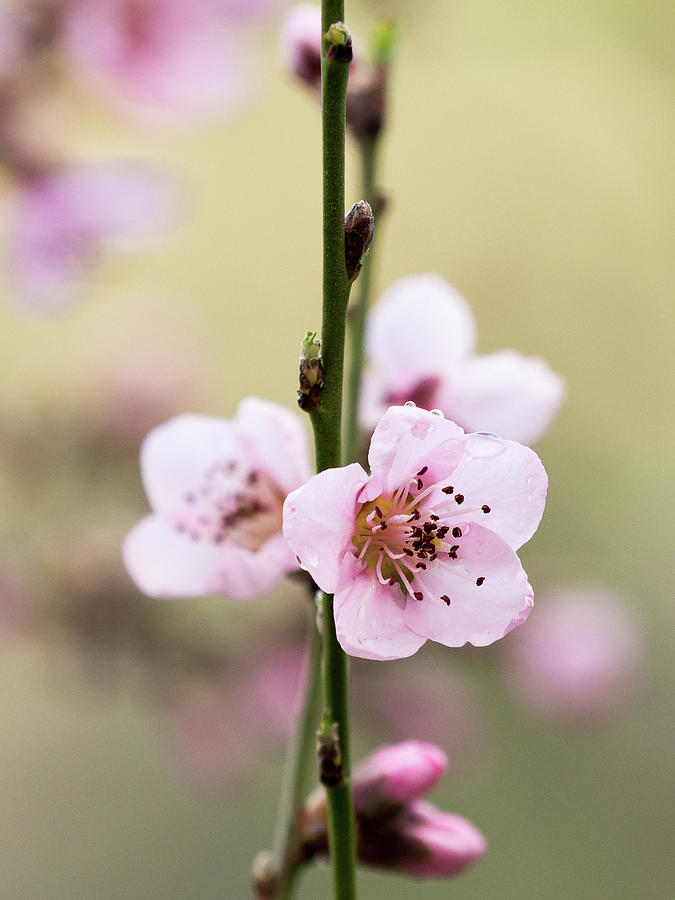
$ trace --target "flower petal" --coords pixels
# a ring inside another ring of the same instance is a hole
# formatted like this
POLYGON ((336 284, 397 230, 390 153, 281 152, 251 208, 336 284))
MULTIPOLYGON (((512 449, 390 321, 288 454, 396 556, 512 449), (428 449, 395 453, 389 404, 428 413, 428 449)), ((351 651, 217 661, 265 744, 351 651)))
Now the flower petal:
POLYGON ((192 491, 200 485, 209 466, 216 462, 229 462, 238 463, 242 455, 241 445, 231 422, 215 417, 191 414, 182 414, 151 430, 144 440, 141 450, 141 469, 144 486, 153 511, 171 514, 176 508, 183 509, 183 498, 186 491, 192 491))
POLYGON ((544 467, 534 451, 515 442, 503 440, 491 435, 471 434, 467 436, 464 455, 452 475, 454 494, 443 501, 448 509, 456 509, 458 517, 475 522, 493 531, 516 550, 532 536, 542 517, 546 499, 548 480, 544 467), (459 494, 464 498, 463 503, 456 506, 454 500, 459 494))
POLYGON ((344 554, 349 551, 355 527, 357 495, 367 480, 367 475, 359 464, 352 464, 342 468, 329 469, 319 473, 287 497, 284 506, 283 533, 289 544, 322 590, 333 594, 337 586, 344 554))
POLYGON ((392 493, 410 478, 426 467, 422 480, 425 486, 442 481, 453 473, 463 454, 466 437, 461 428, 440 416, 415 407, 390 407, 378 424, 372 438, 368 457, 372 476, 361 497, 362 501, 374 499, 382 494, 392 493))
MULTIPOLYGON (((404 598, 397 586, 382 585, 371 573, 356 574, 352 572, 349 578, 344 578, 345 586, 339 588, 335 595, 334 606, 335 623, 338 640, 344 651, 350 655, 367 659, 389 660, 412 656, 425 642, 426 638, 410 630, 404 620, 404 598)), ((354 558, 354 567, 360 565, 354 558)))
POLYGON ((129 574, 139 589, 148 596, 159 598, 176 598, 215 594, 237 599, 249 599, 264 593, 283 575, 297 567, 293 553, 280 535, 273 536, 255 553, 230 542, 217 545, 202 541, 193 541, 181 534, 158 516, 147 516, 134 526, 125 539, 123 550, 124 563, 129 574))
POLYGON ((255 466, 259 466, 266 472, 285 495, 308 480, 312 474, 309 462, 309 451, 306 432, 300 417, 283 406, 250 396, 240 403, 234 421, 237 432, 246 443, 255 466))
POLYGON ((562 404, 565 393, 565 382, 541 359, 524 356, 512 350, 504 350, 493 354, 476 356, 467 360, 455 371, 452 383, 452 396, 445 401, 440 388, 438 405, 467 431, 487 431, 508 439, 531 445, 544 434, 562 404))
POLYGON ((499 639, 526 619, 533 605, 533 593, 519 560, 512 548, 488 529, 467 522, 461 524, 462 538, 457 540, 459 547, 456 560, 444 560, 439 557, 424 573, 423 580, 416 575, 415 590, 423 590, 424 597, 420 602, 407 601, 404 613, 405 623, 419 635, 452 647, 461 646, 468 642, 476 646, 486 646, 499 639), (449 606, 442 599, 443 595, 451 600, 449 606))
POLYGON ((433 274, 423 274, 399 279, 387 290, 368 316, 366 339, 367 355, 384 378, 391 391, 398 392, 412 386, 422 378, 436 375, 473 352, 475 344, 475 324, 471 308, 459 292, 441 276, 433 274))

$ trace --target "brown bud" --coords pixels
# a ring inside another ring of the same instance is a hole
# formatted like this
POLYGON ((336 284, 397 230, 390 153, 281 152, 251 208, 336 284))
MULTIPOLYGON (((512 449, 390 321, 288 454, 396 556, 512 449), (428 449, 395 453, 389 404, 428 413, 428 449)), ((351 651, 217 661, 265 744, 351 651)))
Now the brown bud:
POLYGON ((299 387, 297 398, 299 407, 304 411, 311 412, 319 408, 323 383, 323 366, 320 354, 321 344, 315 332, 308 332, 302 343, 299 368, 299 387))
POLYGON ((357 278, 360 271, 363 257, 367 252, 371 243, 374 232, 374 218, 372 210, 368 202, 362 200, 357 202, 345 216, 345 262, 349 280, 353 281, 357 278))
POLYGON ((319 732, 317 736, 317 756, 319 764, 319 780, 325 787, 336 787, 344 781, 344 775, 338 733, 338 723, 333 723, 330 734, 319 732))

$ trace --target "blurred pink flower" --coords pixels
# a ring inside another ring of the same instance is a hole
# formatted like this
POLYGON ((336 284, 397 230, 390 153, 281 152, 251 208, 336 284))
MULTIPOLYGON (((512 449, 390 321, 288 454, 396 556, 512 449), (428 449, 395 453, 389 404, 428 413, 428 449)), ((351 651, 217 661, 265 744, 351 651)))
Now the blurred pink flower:
POLYGON ((242 671, 240 667, 228 677, 195 681, 182 686, 178 696, 169 709, 169 733, 171 748, 178 761, 182 773, 197 784, 205 786, 227 786, 239 777, 249 775, 287 739, 297 711, 303 664, 302 650, 295 644, 282 644, 269 655, 265 653, 251 666, 242 671))
MULTIPOLYGON (((419 878, 439 878, 457 875, 482 855, 486 848, 485 837, 472 823, 460 816, 443 812, 421 798, 437 784, 448 766, 444 752, 434 745, 411 739, 402 744, 381 747, 355 767, 352 774, 355 813, 357 821, 358 855, 360 862, 396 870, 419 878)), ((309 797, 305 806, 305 824, 310 840, 310 850, 324 850, 326 805, 324 789, 320 787, 309 797)))
POLYGON ((543 514, 548 479, 539 459, 529 448, 492 436, 469 434, 438 414, 407 406, 390 408, 376 426, 369 452, 370 476, 357 464, 321 472, 287 498, 284 508, 284 535, 320 588, 335 595, 334 607, 338 640, 347 654, 374 659, 389 659, 410 656, 429 638, 449 646, 490 645, 528 617, 534 595, 515 551, 532 536, 543 514))
POLYGON ((236 24, 257 13, 270 3, 214 0, 76 0, 66 10, 64 32, 66 49, 87 80, 128 105, 176 114, 218 113, 231 110, 249 92, 252 74, 247 54, 242 49, 243 34, 236 24))
POLYGON ((470 769, 484 762, 485 754, 491 744, 489 730, 484 716, 480 699, 465 678, 448 665, 447 657, 435 661, 426 654, 424 659, 418 658, 414 661, 390 662, 387 667, 372 667, 367 663, 352 667, 352 691, 355 697, 354 709, 359 722, 371 733, 393 740, 399 740, 412 733, 422 740, 429 741, 442 747, 450 753, 455 768, 470 769))
POLYGON ((457 290, 440 276, 430 274, 400 278, 385 293, 367 319, 366 346, 372 369, 365 375, 362 414, 366 424, 371 427, 386 406, 411 400, 427 409, 437 408, 468 431, 488 432, 529 445, 542 436, 561 406, 565 391, 564 381, 540 359, 525 357, 511 349, 485 355, 475 355, 475 321, 470 307, 457 290))
POLYGON ((311 472, 305 432, 299 417, 279 405, 250 397, 242 401, 232 421, 199 415, 181 415, 150 431, 141 448, 141 466, 143 481, 153 513, 140 521, 128 534, 123 548, 126 568, 140 590, 151 596, 164 598, 216 594, 244 600, 265 593, 283 575, 298 568, 297 559, 281 533, 283 501, 289 492, 305 482, 311 472))
POLYGON ((624 600, 607 588, 586 586, 569 586, 559 589, 540 603, 527 629, 516 635, 505 645, 511 685, 518 698, 537 712, 565 721, 590 721, 615 712, 627 703, 634 691, 643 652, 642 632, 633 611, 624 600))
POLYGON ((313 3, 301 3, 290 8, 283 19, 279 39, 279 49, 282 62, 288 72, 313 88, 318 88, 320 84, 321 64, 321 8, 313 3))
POLYGON ((42 312, 60 308, 71 298, 87 269, 106 248, 132 243, 152 235, 173 216, 175 196, 168 182, 143 166, 122 163, 62 168, 21 184, 11 226, 10 259, 14 280, 26 306, 42 312))

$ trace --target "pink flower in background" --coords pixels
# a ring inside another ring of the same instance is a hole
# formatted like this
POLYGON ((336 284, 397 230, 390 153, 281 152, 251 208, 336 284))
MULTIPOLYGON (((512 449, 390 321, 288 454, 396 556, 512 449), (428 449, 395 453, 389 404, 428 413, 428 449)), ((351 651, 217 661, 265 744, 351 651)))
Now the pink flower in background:
POLYGON ((352 690, 355 713, 359 722, 368 733, 392 740, 399 740, 412 733, 420 739, 439 745, 450 753, 455 769, 472 770, 483 764, 492 744, 490 730, 486 721, 480 696, 471 683, 452 667, 448 665, 448 656, 437 659, 425 652, 424 658, 418 657, 414 660, 391 661, 386 667, 374 666, 367 662, 352 665, 352 690))
POLYGON ((437 408, 468 431, 490 432, 529 445, 542 436, 561 406, 565 391, 564 382, 542 359, 525 357, 513 350, 505 350, 486 355, 475 355, 475 321, 469 305, 453 286, 439 276, 428 274, 400 279, 392 285, 369 314, 366 335, 366 347, 372 370, 365 375, 362 413, 367 425, 372 425, 385 407, 410 400, 427 409, 437 408))
MULTIPOLYGON (((381 747, 355 767, 352 776, 355 813, 358 825, 358 857, 361 862, 395 870, 420 878, 439 878, 457 875, 482 856, 486 848, 485 838, 473 824, 461 816, 440 811, 422 798, 437 784, 447 767, 447 759, 443 751, 434 745, 410 739, 400 744, 381 747)), ((305 820, 311 840, 320 845, 325 835, 326 811, 324 788, 318 788, 308 799, 305 808, 305 820)))
POLYGON ((490 645, 528 617, 534 596, 515 551, 532 536, 543 514, 548 479, 537 455, 527 447, 489 435, 469 434, 438 414, 407 406, 390 408, 375 428, 369 452, 370 476, 357 464, 321 472, 287 498, 284 508, 284 536, 322 590, 335 594, 334 609, 338 640, 347 654, 374 659, 391 659, 412 655, 428 638, 449 646, 490 645))
POLYGON ((180 685, 178 694, 168 708, 168 717, 170 747, 183 775, 193 782, 206 787, 225 787, 243 776, 250 775, 285 742, 291 730, 299 704, 304 662, 302 649, 296 643, 281 643, 268 653, 257 647, 255 662, 249 667, 235 661, 229 675, 193 681, 180 685))
POLYGON ((62 307, 73 296, 87 270, 106 249, 132 244, 153 234, 175 216, 175 194, 167 181, 145 167, 131 164, 112 164, 62 168, 24 183, 20 187, 10 226, 10 260, 13 277, 25 305, 39 311, 48 311, 62 307))
POLYGON ((517 696, 535 711, 558 719, 570 721, 586 721, 604 717, 625 705, 633 694, 643 655, 642 634, 634 612, 624 600, 605 587, 569 586, 558 590, 540 604, 528 628, 511 639, 506 646, 510 682, 517 696))
POLYGON ((294 6, 287 12, 282 23, 279 40, 279 48, 282 61, 287 71, 311 87, 317 89, 320 85, 321 63, 321 10, 319 6, 309 3, 302 3, 294 6))
POLYGON ((141 448, 141 466, 143 481, 153 514, 140 521, 127 536, 124 546, 124 564, 139 589, 150 596, 164 598, 216 594, 244 600, 264 593, 283 575, 298 568, 297 559, 281 533, 283 501, 288 493, 309 479, 310 467, 305 431, 299 418, 279 405, 254 398, 243 399, 232 421, 200 415, 181 415, 150 431, 141 448))
POLYGON ((150 108, 176 114, 217 113, 230 110, 248 94, 252 78, 251 66, 242 48, 243 34, 235 22, 241 24, 244 9, 249 17, 268 4, 253 1, 248 4, 205 0, 95 0, 75 0, 66 10, 64 36, 66 49, 87 80, 104 91, 133 106, 150 108))

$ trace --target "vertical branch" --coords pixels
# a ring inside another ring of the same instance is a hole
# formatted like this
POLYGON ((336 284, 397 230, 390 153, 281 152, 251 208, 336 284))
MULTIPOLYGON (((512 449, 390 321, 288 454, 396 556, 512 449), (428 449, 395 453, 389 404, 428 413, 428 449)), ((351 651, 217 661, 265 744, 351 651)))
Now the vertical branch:
MULTIPOLYGON (((322 89, 321 93, 323 168, 323 311, 322 334, 323 386, 320 405, 310 413, 315 440, 317 470, 340 466, 342 461, 341 423, 346 315, 350 286, 345 264, 345 232, 344 227, 346 94, 352 40, 342 21, 344 10, 342 0, 322 0, 322 89)), ((348 662, 336 638, 332 596, 322 593, 323 641, 322 679, 324 694, 324 713, 319 740, 320 776, 326 790, 329 819, 329 844, 333 873, 335 900, 353 900, 355 896, 355 838, 349 767, 348 662)))

